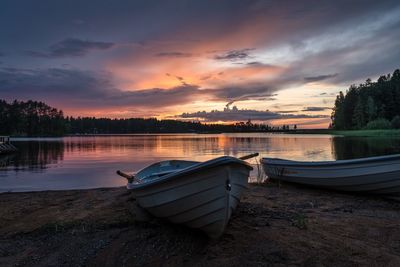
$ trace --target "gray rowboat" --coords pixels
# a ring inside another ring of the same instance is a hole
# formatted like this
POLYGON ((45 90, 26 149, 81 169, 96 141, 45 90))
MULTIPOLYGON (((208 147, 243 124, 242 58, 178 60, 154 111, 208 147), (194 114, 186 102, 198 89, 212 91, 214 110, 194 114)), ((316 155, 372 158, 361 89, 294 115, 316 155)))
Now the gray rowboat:
MULTIPOLYGON (((211 238, 218 238, 224 231, 233 211, 239 202, 242 191, 247 188, 249 173, 252 168, 247 162, 230 156, 224 156, 203 162, 172 160, 159 162, 142 169, 133 176, 117 171, 122 176, 128 178, 127 188, 132 191, 139 205, 155 217, 165 218, 171 222, 202 230, 211 238)), ((259 154, 253 154, 244 158, 248 159, 259 154)))
POLYGON ((273 158, 263 158, 261 162, 267 176, 272 179, 301 184, 338 190, 379 194, 396 194, 400 193, 400 155, 383 156, 348 160, 313 162, 305 162, 295 161, 273 158))

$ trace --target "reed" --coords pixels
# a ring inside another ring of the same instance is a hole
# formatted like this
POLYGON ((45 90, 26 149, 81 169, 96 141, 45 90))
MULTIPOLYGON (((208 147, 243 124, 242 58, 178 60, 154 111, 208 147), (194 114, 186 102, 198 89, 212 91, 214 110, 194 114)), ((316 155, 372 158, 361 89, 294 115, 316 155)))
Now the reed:
POLYGON ((264 181, 268 178, 267 177, 263 169, 261 162, 261 157, 256 157, 255 159, 257 171, 256 183, 260 184, 261 183, 266 182, 264 181))

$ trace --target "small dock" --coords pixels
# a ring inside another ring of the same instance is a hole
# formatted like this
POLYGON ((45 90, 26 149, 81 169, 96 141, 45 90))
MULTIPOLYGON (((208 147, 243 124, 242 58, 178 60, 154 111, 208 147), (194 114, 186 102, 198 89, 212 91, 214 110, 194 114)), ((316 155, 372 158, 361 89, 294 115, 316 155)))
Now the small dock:
POLYGON ((10 137, 8 136, 0 136, 0 154, 10 153, 13 152, 17 151, 17 149, 10 141, 10 137))

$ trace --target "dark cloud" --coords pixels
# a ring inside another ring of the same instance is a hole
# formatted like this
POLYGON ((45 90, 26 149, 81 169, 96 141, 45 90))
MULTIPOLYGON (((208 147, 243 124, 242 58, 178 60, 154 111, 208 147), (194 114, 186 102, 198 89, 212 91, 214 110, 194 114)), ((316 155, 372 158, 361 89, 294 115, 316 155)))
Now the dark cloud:
POLYGON ((108 99, 112 100, 115 99, 118 103, 126 105, 132 105, 148 107, 170 106, 174 106, 187 103, 193 100, 193 98, 201 94, 201 92, 197 86, 193 85, 187 85, 178 86, 173 88, 167 89, 156 88, 143 90, 127 91, 123 92, 119 91, 117 95, 108 99))
POLYGON ((166 73, 166 76, 170 77, 174 77, 175 78, 184 86, 191 86, 187 83, 186 83, 185 79, 183 77, 175 75, 168 73, 166 73))
MULTIPOLYGON (((331 94, 329 94, 325 92, 317 94, 311 96, 311 97, 320 98, 326 97, 333 94, 329 93, 331 94)), ((334 93, 333 95, 335 95, 334 93)))
POLYGON ((320 81, 336 77, 339 75, 336 73, 334 74, 320 75, 316 76, 306 77, 303 79, 307 82, 313 82, 320 81))
POLYGON ((146 107, 169 106, 178 105, 192 100, 193 98, 202 93, 197 86, 188 85, 184 86, 178 86, 170 89, 154 88, 143 90, 125 91, 115 88, 112 83, 112 78, 109 73, 99 73, 74 69, 59 69, 55 68, 47 69, 32 69, 2 68, 0 71, 0 84, 3 96, 9 99, 19 98, 22 99, 36 99, 45 101, 66 103, 68 106, 83 107, 137 106, 146 107))
POLYGON ((299 111, 297 110, 279 110, 279 113, 285 114, 288 113, 296 113, 299 111))
POLYGON ((237 101, 250 100, 248 99, 259 100, 274 100, 273 96, 275 96, 274 92, 278 89, 271 87, 267 85, 259 84, 253 83, 255 84, 248 84, 240 86, 236 85, 220 87, 215 89, 205 89, 202 91, 206 92, 216 100, 237 101))
MULTIPOLYGON (((400 26, 400 8, 396 19, 388 20, 379 27, 368 29, 368 33, 362 40, 355 42, 348 41, 347 45, 342 45, 336 48, 327 48, 305 57, 295 64, 291 66, 290 71, 295 71, 299 69, 305 69, 312 70, 319 73, 321 69, 327 69, 335 71, 340 71, 340 74, 329 78, 329 82, 333 84, 337 84, 341 86, 348 86, 349 84, 362 82, 369 78, 376 79, 383 74, 393 72, 393 70, 399 67, 400 51, 398 48, 400 45, 400 31, 397 30, 400 26)), ((358 36, 355 32, 353 36, 358 36)))
POLYGON ((22 99, 35 99, 59 103, 68 101, 68 106, 91 107, 114 107, 132 105, 144 107, 171 106, 186 104, 201 97, 212 100, 219 101, 235 101, 251 99, 267 100, 272 101, 275 95, 273 89, 265 86, 257 85, 246 87, 231 86, 212 89, 200 88, 199 86, 186 83, 183 77, 177 76, 167 73, 165 75, 175 78, 181 82, 181 86, 167 89, 161 88, 152 88, 140 90, 133 90, 127 91, 114 87, 112 74, 107 72, 101 72, 85 71, 69 67, 67 68, 33 69, 25 68, 0 68, 0 86, 2 91, 2 95, 9 99, 21 98, 22 99))
POLYGON ((201 76, 200 80, 207 80, 211 78, 213 76, 211 75, 207 75, 202 77, 201 76))
POLYGON ((61 41, 50 46, 47 52, 26 51, 30 56, 39 57, 49 58, 72 57, 78 57, 83 56, 87 54, 93 50, 106 50, 114 46, 114 43, 83 40, 78 39, 74 38, 68 38, 61 41))
POLYGON ((258 61, 254 61, 252 62, 244 63, 244 65, 251 67, 255 67, 272 68, 279 68, 279 66, 277 65, 269 64, 258 61))
POLYGON ((0 53, 0 57, 3 57, 4 55, 1 51, 0 53))
POLYGON ((3 95, 25 98, 45 99, 52 98, 66 98, 87 99, 101 97, 105 95, 107 91, 113 88, 109 79, 109 74, 105 73, 96 73, 92 72, 66 68, 62 69, 58 68, 40 69, 16 68, 0 68, 0 83, 3 95))
POLYGON ((203 111, 196 112, 192 113, 183 113, 176 118, 187 119, 201 119, 210 122, 225 121, 223 122, 234 121, 242 121, 246 120, 263 121, 267 121, 279 119, 310 118, 326 118, 327 116, 320 115, 314 116, 302 114, 284 114, 276 112, 268 111, 263 111, 243 109, 238 109, 234 106, 231 110, 228 106, 223 111, 215 110, 209 112, 203 111))
POLYGON ((167 57, 180 58, 184 58, 191 57, 194 55, 190 53, 178 52, 161 52, 156 54, 155 55, 155 56, 160 57, 167 57))
POLYGON ((226 104, 226 108, 229 109, 231 105, 234 105, 232 104, 236 101, 230 101, 226 104))
POLYGON ((313 112, 318 111, 322 111, 332 109, 331 107, 306 107, 301 111, 313 112))
POLYGON ((264 86, 234 87, 223 87, 214 89, 200 88, 199 86, 186 83, 183 77, 176 76, 166 72, 166 75, 175 78, 183 84, 170 89, 158 88, 152 88, 140 90, 125 91, 115 87, 112 81, 112 74, 105 72, 99 72, 87 71, 71 68, 32 69, 24 68, 0 68, 0 85, 2 90, 2 94, 10 99, 19 98, 25 99, 30 98, 42 100, 57 101, 68 101, 69 106, 91 107, 136 105, 145 107, 172 106, 190 102, 195 100, 200 96, 219 101, 235 101, 251 99, 270 100, 274 100, 274 90, 264 86))
POLYGON ((246 49, 235 50, 231 50, 226 52, 222 54, 218 54, 214 56, 214 59, 217 60, 226 60, 231 61, 244 60, 250 58, 249 50, 250 51, 255 49, 253 48, 244 48, 246 49))

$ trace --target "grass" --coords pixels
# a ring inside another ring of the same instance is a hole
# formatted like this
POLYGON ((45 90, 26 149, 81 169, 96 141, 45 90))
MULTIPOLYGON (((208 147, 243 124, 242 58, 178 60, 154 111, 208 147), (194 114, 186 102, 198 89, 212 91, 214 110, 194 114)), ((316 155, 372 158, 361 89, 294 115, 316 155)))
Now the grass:
POLYGON ((303 214, 296 214, 296 215, 292 221, 293 226, 294 226, 300 229, 304 229, 303 230, 307 229, 307 219, 305 215, 303 214))

